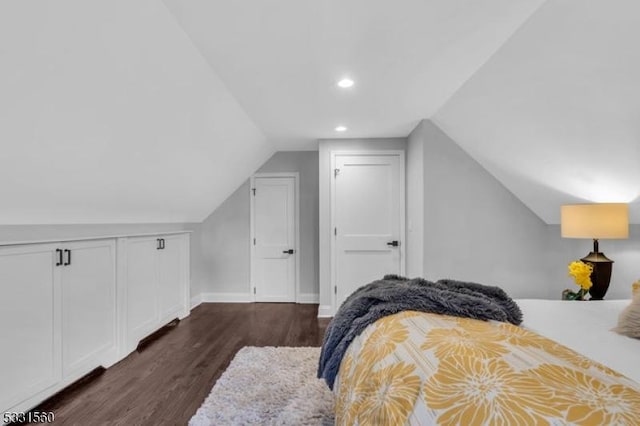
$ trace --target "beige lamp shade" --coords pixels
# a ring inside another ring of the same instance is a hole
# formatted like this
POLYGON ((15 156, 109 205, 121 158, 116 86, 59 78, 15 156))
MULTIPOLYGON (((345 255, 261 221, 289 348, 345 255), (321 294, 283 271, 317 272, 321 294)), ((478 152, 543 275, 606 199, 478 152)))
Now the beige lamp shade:
POLYGON ((567 205, 561 207, 561 235, 565 238, 611 239, 624 239, 629 237, 628 205, 623 203, 600 203, 598 204, 589 204, 567 205))

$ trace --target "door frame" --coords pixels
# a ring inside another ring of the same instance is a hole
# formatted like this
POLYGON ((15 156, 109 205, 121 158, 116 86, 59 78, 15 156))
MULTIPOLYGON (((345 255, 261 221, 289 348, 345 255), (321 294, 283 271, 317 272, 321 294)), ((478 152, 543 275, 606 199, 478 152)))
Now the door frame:
POLYGON ((252 191, 255 187, 255 182, 256 178, 293 178, 294 184, 294 210, 295 250, 294 254, 295 258, 295 278, 294 299, 295 303, 300 303, 300 219, 299 172, 280 172, 276 173, 257 173, 250 177, 250 188, 249 192, 250 204, 250 236, 249 240, 250 248, 250 300, 256 303, 256 287, 254 283, 256 258, 255 257, 255 247, 253 240, 255 233, 255 223, 254 218, 255 202, 255 198, 252 191))
MULTIPOLYGON (((399 158, 400 190, 401 193, 399 198, 400 210, 400 245, 399 249, 400 253, 400 275, 404 275, 406 270, 406 256, 405 252, 406 240, 405 222, 406 218, 406 185, 405 162, 405 150, 390 150, 330 150, 330 173, 331 177, 330 194, 329 200, 331 213, 330 224, 330 230, 336 228, 335 215, 335 190, 336 178, 334 171, 336 168, 336 156, 396 156, 399 158)), ((330 256, 331 298, 331 304, 334 313, 338 310, 337 301, 337 267, 336 236, 333 232, 330 241, 330 248, 331 252, 330 256)))

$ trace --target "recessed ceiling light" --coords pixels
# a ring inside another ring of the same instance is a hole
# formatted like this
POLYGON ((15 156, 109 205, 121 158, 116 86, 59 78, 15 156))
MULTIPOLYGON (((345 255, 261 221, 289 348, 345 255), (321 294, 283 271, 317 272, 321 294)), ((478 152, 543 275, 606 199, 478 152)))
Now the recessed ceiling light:
POLYGON ((347 127, 340 125, 335 128, 335 131, 339 132, 343 132, 347 130, 347 127))
POLYGON ((344 88, 349 88, 353 86, 354 85, 354 81, 352 79, 346 78, 342 78, 337 84, 339 87, 344 88))

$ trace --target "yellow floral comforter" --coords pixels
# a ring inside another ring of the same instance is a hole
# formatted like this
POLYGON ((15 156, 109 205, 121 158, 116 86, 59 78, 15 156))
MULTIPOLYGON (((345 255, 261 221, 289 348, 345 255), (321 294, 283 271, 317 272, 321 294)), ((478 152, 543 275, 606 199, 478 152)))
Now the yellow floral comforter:
POLYGON ((542 336, 510 324, 407 311, 377 320, 352 342, 342 361, 334 390, 337 396, 336 425, 391 425, 414 424, 472 425, 532 425, 555 424, 598 425, 640 425, 640 385, 608 368, 542 336))

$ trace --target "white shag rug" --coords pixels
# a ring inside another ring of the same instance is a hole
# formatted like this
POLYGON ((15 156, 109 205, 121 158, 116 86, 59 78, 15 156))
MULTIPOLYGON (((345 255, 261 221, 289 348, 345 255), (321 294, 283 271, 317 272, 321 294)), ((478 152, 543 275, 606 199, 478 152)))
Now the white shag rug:
POLYGON ((324 381, 316 378, 320 349, 315 347, 243 347, 236 355, 227 369, 217 381, 208 397, 189 422, 189 426, 233 425, 334 425, 334 397, 324 381))

